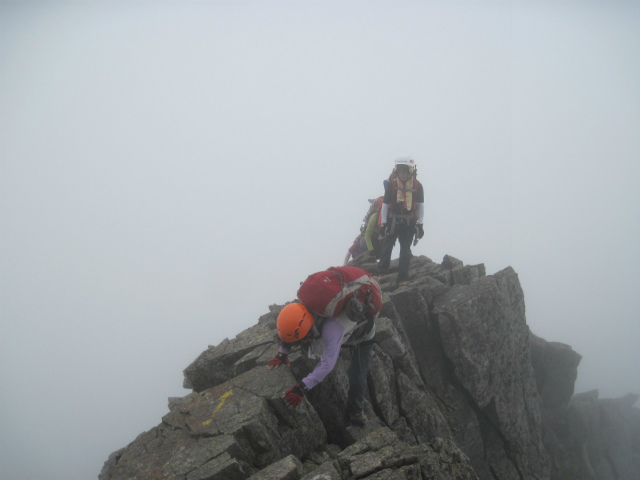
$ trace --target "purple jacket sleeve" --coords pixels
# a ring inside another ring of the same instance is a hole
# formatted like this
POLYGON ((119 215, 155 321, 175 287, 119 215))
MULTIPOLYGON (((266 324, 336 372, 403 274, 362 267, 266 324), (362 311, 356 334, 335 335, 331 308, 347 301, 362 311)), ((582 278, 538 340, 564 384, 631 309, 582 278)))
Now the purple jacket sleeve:
POLYGON ((338 358, 344 334, 344 328, 339 322, 332 319, 327 319, 322 330, 323 352, 322 357, 320 362, 308 376, 302 379, 307 389, 311 389, 318 384, 323 381, 326 376, 333 370, 338 358))

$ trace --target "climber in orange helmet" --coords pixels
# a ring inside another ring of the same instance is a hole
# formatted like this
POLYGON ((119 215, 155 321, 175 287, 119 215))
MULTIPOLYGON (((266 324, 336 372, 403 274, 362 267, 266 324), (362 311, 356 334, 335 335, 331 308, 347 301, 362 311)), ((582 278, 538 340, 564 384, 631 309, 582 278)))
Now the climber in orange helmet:
POLYGON ((290 303, 283 308, 277 319, 278 336, 281 340, 278 353, 266 367, 270 370, 283 364, 290 366, 288 356, 293 345, 304 343, 308 348, 309 358, 322 358, 313 371, 285 393, 283 397, 287 405, 292 408, 298 406, 307 392, 325 379, 335 366, 342 346, 349 346, 353 348, 351 362, 348 373, 349 383, 347 406, 350 422, 363 426, 366 422, 366 416, 364 412, 364 400, 367 384, 367 377, 373 350, 375 331, 375 316, 370 314, 367 321, 353 321, 354 315, 350 310, 357 308, 356 303, 349 304, 337 317, 324 317, 314 314, 301 303, 290 303))

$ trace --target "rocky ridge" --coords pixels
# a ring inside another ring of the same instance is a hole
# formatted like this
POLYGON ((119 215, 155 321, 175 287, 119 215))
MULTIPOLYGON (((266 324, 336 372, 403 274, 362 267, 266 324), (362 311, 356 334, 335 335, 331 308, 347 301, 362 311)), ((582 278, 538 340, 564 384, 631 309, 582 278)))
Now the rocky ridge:
MULTIPOLYGON (((381 280, 384 306, 377 323, 376 343, 368 380, 367 425, 363 428, 350 425, 346 416, 348 350, 344 348, 334 371, 294 410, 286 408, 281 398, 283 392, 312 369, 315 364, 297 351, 290 356, 292 368, 264 369, 277 350, 276 318, 283 305, 272 305, 255 326, 202 352, 184 371, 184 387, 194 390, 183 398, 169 398, 169 411, 156 426, 110 456, 99 476, 99 480, 160 479, 201 480, 281 479, 286 480, 415 479, 488 480, 538 479, 637 480, 640 476, 640 410, 634 406, 638 396, 633 394, 616 400, 598 399, 597 391, 572 396, 580 357, 567 345, 547 341, 532 334, 526 324, 524 294, 515 271, 510 267, 487 277, 484 265, 468 265, 448 255, 438 264, 423 256, 412 258, 409 285, 397 288, 396 281, 397 259, 392 264, 392 274, 381 280)), ((363 268, 375 271, 375 265, 361 264, 363 268)))

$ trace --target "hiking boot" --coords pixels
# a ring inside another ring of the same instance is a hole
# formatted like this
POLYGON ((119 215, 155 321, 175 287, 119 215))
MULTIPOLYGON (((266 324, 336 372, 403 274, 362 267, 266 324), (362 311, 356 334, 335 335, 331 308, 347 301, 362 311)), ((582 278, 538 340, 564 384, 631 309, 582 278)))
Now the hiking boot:
POLYGON ((363 411, 359 412, 349 413, 349 418, 351 423, 355 425, 361 426, 365 426, 367 422, 367 418, 364 412, 363 411))

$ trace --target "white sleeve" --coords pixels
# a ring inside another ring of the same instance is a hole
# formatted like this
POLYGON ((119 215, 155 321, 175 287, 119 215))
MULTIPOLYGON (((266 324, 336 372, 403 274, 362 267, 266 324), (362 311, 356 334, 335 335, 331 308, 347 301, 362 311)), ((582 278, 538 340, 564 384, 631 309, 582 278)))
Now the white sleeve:
POLYGON ((380 215, 381 215, 381 224, 386 224, 387 222, 387 220, 389 205, 385 203, 383 203, 380 215))
POLYGON ((416 204, 417 212, 417 223, 422 224, 423 224, 424 214, 424 203, 418 203, 416 204))

